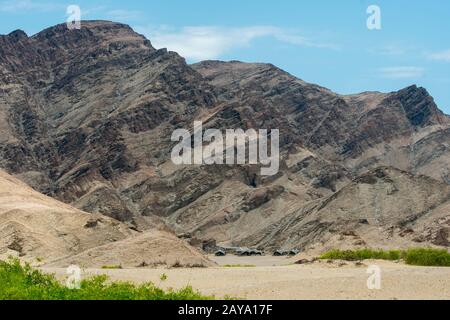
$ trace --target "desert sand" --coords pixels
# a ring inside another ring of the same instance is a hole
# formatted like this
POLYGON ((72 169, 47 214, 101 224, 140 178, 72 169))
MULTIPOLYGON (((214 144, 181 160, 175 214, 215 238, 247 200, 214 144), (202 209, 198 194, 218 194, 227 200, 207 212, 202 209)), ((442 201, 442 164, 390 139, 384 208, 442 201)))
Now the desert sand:
MULTIPOLYGON (((407 266, 402 264, 383 261, 366 261, 361 265, 350 263, 336 262, 332 263, 322 262, 303 265, 285 265, 246 267, 218 267, 195 269, 133 269, 111 270, 88 269, 84 271, 84 276, 102 274, 107 274, 113 280, 125 280, 137 283, 152 282, 164 288, 179 288, 189 285, 206 295, 214 295, 218 298, 229 296, 253 300, 276 300, 280 299, 297 300, 324 299, 328 300, 345 299, 450 299, 450 268, 420 267, 407 266), (366 272, 369 265, 378 265, 381 269, 381 290, 368 290, 367 281, 369 276, 366 272), (162 273, 167 275, 167 281, 159 280, 162 273)), ((44 271, 56 274, 61 280, 65 278, 65 269, 48 269, 44 271)), ((264 264, 260 260, 258 264, 264 264)))

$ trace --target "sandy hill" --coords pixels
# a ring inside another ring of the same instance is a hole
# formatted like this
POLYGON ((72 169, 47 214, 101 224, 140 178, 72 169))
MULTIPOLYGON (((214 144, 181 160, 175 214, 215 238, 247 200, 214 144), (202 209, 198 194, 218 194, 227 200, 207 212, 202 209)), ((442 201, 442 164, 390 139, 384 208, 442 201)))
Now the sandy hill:
POLYGON ((205 256, 184 241, 179 239, 172 234, 168 232, 157 230, 151 230, 139 235, 128 238, 114 243, 110 243, 87 250, 77 255, 57 260, 47 266, 65 266, 74 264, 87 267, 98 268, 105 266, 136 267, 156 267, 160 266, 175 267, 205 267, 215 265, 211 261, 207 260, 205 256))
MULTIPOLYGON (((18 256, 31 261, 39 260, 54 265, 65 266, 69 264, 68 257, 86 252, 85 256, 91 256, 92 252, 103 255, 108 256, 108 260, 101 260, 105 266, 115 262, 123 266, 136 266, 144 262, 172 265, 177 262, 181 265, 210 265, 209 261, 193 248, 166 231, 150 230, 142 234, 132 230, 123 223, 99 214, 89 214, 41 194, 35 191, 20 181, 0 170, 0 253, 4 257, 9 255, 18 256), (170 255, 164 253, 170 251, 170 255)), ((86 266, 103 266, 95 263, 99 261, 91 258, 83 260, 74 259, 74 262, 79 262, 86 266)))

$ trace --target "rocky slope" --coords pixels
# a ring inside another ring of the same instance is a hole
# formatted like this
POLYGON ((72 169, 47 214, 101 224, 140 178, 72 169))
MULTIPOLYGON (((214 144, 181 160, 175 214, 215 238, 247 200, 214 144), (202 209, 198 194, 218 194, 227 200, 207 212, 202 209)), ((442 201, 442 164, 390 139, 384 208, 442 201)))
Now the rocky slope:
MULTIPOLYGON (((319 86, 307 83, 271 65, 212 61, 189 65, 177 53, 154 49, 149 41, 125 25, 103 21, 82 22, 82 30, 69 30, 61 24, 29 37, 19 30, 0 38, 0 166, 37 190, 88 212, 103 214, 126 223, 135 229, 146 230, 161 222, 198 245, 209 240, 236 245, 259 246, 263 248, 310 246, 348 231, 344 216, 353 221, 366 219, 374 234, 380 229, 387 230, 407 221, 405 214, 420 216, 418 230, 428 225, 429 233, 421 238, 425 244, 433 243, 438 231, 442 246, 448 238, 448 228, 439 221, 446 221, 445 201, 450 180, 450 119, 440 111, 426 90, 413 86, 391 93, 370 92, 349 96, 339 95, 319 86), (281 167, 279 174, 272 177, 260 177, 258 166, 175 166, 170 159, 172 131, 178 128, 192 129, 194 120, 203 120, 204 128, 231 129, 235 128, 280 129, 281 167), (381 178, 376 177, 375 189, 356 181, 382 170, 405 197, 409 188, 418 189, 418 202, 403 201, 394 194, 383 206, 378 203, 386 190, 381 178), (393 219, 375 220, 373 212, 393 219), (332 203, 319 210, 320 203, 332 203), (436 196, 428 194, 426 190, 434 190, 436 196), (358 210, 362 216, 353 217, 358 210)), ((374 246, 387 238, 384 231, 372 237, 374 246)), ((411 244, 421 231, 414 231, 414 237, 399 237, 411 244)))
POLYGON ((22 179, 41 191, 90 211, 101 212, 124 221, 132 221, 135 211, 117 191, 125 179, 133 183, 157 175, 155 164, 164 155, 159 144, 167 144, 171 137, 167 130, 175 125, 181 125, 196 115, 199 109, 209 107, 215 102, 208 85, 201 82, 201 76, 186 65, 183 59, 174 53, 153 49, 148 41, 136 34, 128 26, 107 22, 85 22, 81 30, 69 31, 62 25, 45 30, 30 38, 19 31, 1 38, 0 62, 2 71, 1 96, 2 114, 0 127, 5 131, 0 151, 1 165, 10 172, 20 175, 22 179))
POLYGON ((274 245, 289 247, 315 248, 358 247, 408 248, 412 245, 419 246, 424 243, 439 246, 450 246, 449 235, 450 217, 448 211, 450 204, 450 186, 442 182, 438 182, 426 176, 414 176, 406 172, 388 167, 380 167, 360 176, 332 195, 309 203, 305 206, 288 214, 275 225, 244 240, 244 241, 270 247, 274 245))
POLYGON ((338 95, 324 88, 306 83, 271 65, 209 61, 194 65, 193 68, 198 71, 215 87, 218 94, 222 99, 239 101, 239 106, 233 109, 239 112, 243 124, 252 121, 251 126, 260 127, 281 128, 284 132, 282 139, 285 149, 303 147, 328 160, 341 165, 353 173, 358 174, 375 167, 385 165, 394 166, 409 172, 428 175, 440 180, 448 181, 449 155, 448 143, 449 139, 450 118, 441 112, 425 89, 412 86, 396 92, 386 94, 370 92, 349 96, 338 95))

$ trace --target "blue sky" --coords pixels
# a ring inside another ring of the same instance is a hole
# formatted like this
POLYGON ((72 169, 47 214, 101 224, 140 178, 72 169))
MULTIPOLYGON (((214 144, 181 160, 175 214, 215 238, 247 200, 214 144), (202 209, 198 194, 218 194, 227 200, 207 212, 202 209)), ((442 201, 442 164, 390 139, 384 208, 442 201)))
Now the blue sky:
POLYGON ((365 91, 393 91, 414 84, 427 88, 441 109, 450 114, 450 1, 393 0, 317 0, 313 1, 297 0, 228 0, 224 1, 200 0, 161 0, 95 1, 0 0, 0 34, 6 34, 17 29, 23 29, 30 35, 67 19, 66 8, 69 4, 80 5, 83 19, 104 19, 127 23, 150 39, 156 48, 165 47, 178 52, 192 62, 205 59, 238 60, 250 62, 270 62, 304 80, 322 85, 343 94, 365 91), (371 5, 378 5, 381 10, 381 30, 368 30, 366 23, 368 17, 367 8, 371 5))

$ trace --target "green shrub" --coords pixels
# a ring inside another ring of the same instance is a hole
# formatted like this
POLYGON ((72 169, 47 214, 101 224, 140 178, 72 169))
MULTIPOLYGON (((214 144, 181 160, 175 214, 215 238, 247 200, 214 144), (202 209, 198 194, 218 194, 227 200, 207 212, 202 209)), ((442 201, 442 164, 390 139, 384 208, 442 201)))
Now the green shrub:
POLYGON ((425 266, 443 266, 450 267, 450 254, 447 250, 443 249, 431 249, 417 248, 415 249, 411 249, 406 252, 404 259, 406 263, 410 265, 425 266))
POLYGON ((17 260, 11 260, 7 262, 0 262, 0 300, 202 300, 213 299, 214 297, 203 296, 198 292, 189 287, 184 288, 180 290, 168 290, 166 291, 155 286, 151 283, 137 285, 127 282, 109 282, 107 276, 98 276, 82 280, 80 289, 70 289, 62 284, 52 275, 48 275, 32 268, 27 264, 23 265, 17 260))
POLYGON ((107 266, 102 266, 102 269, 109 269, 113 270, 118 269, 122 269, 122 266, 118 265, 105 265, 107 266))
POLYGON ((320 256, 319 259, 343 260, 350 261, 355 261, 371 259, 390 260, 400 260, 402 257, 402 252, 398 250, 385 251, 381 250, 365 249, 360 249, 356 250, 348 250, 344 251, 338 250, 333 250, 326 253, 320 256))
POLYGON ((321 255, 319 259, 355 261, 366 260, 371 259, 395 261, 400 260, 404 260, 406 264, 420 266, 450 266, 450 253, 444 249, 420 248, 414 248, 406 250, 392 250, 388 251, 368 249, 348 250, 343 251, 341 250, 332 250, 321 255))

